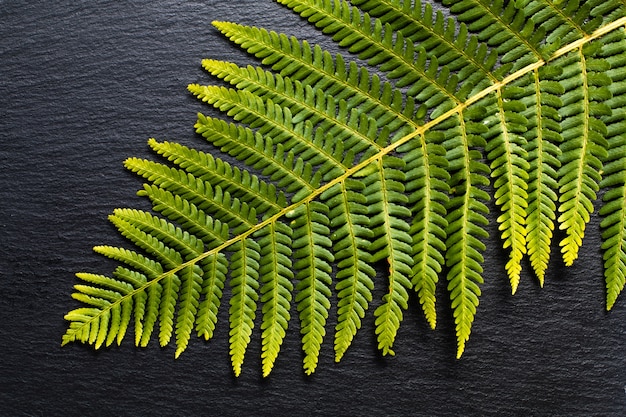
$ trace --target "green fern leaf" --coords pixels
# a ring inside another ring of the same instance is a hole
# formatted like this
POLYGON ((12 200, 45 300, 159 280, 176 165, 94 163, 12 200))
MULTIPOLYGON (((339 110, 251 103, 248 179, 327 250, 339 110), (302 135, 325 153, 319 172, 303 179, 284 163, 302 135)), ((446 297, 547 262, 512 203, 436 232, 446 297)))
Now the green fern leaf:
MULTIPOLYGON (((142 229, 127 221, 118 215, 113 215, 109 218, 118 228, 123 235, 140 247, 158 258, 165 268, 172 269, 181 266, 183 260, 180 253, 173 248, 167 245, 152 233, 146 233, 142 229)), ((165 346, 169 342, 173 332, 174 322, 174 313, 181 281, 179 277, 175 274, 169 274, 160 281, 160 298, 158 307, 159 333, 159 341, 161 346, 165 346)))
POLYGON ((582 2, 569 0, 560 4, 545 0, 541 1, 532 1, 526 6, 525 10, 527 15, 532 17, 535 24, 545 29, 548 34, 546 41, 551 44, 554 43, 565 44, 573 42, 588 34, 591 34, 602 22, 602 18, 589 18, 591 10, 594 6, 603 2, 593 1, 582 2))
POLYGON ((604 217, 601 226, 603 230, 602 237, 604 241, 601 247, 604 251, 606 291, 606 309, 610 310, 615 304, 626 283, 626 162, 623 156, 625 151, 624 144, 624 132, 626 128, 626 80, 624 76, 624 65, 626 65, 626 46, 624 42, 626 35, 623 30, 613 32, 600 53, 609 62, 611 69, 608 73, 612 80, 611 89, 613 97, 605 102, 612 110, 612 116, 604 118, 607 127, 608 155, 604 163, 604 177, 600 186, 606 190, 603 198, 604 204, 600 210, 600 214, 604 217))
POLYGON ((205 213, 221 218, 221 222, 227 224, 233 233, 238 233, 247 229, 256 223, 256 212, 247 203, 243 203, 218 187, 214 188, 207 182, 197 178, 187 172, 173 168, 151 161, 132 158, 126 161, 126 167, 151 181, 154 185, 145 185, 143 190, 138 194, 153 199, 153 195, 162 196, 162 190, 168 191, 193 204, 205 213))
POLYGON ((515 293, 519 282, 521 270, 521 261, 526 252, 526 220, 528 171, 530 167, 527 161, 526 146, 526 141, 523 135, 527 128, 528 120, 522 114, 527 108, 516 96, 519 90, 512 88, 496 89, 494 104, 480 103, 486 108, 487 116, 485 120, 489 129, 485 134, 487 158, 491 163, 491 175, 494 179, 495 192, 494 196, 496 204, 502 208, 502 214, 497 219, 500 224, 504 248, 510 248, 510 258, 506 265, 506 269, 510 280, 513 294, 515 293))
MULTIPOLYGON (((112 303, 119 301, 122 297, 131 293, 134 289, 133 285, 127 282, 100 275, 83 273, 77 274, 78 278, 91 285, 75 285, 77 291, 76 295, 78 298, 88 296, 87 300, 95 298, 105 299, 112 303)), ((131 317, 132 303, 130 299, 126 299, 118 304, 113 306, 111 312, 112 318, 108 335, 105 344, 108 346, 116 341, 119 346, 129 326, 131 317)), ((69 314, 75 314, 79 311, 76 311, 69 314)), ((88 300, 85 304, 91 304, 88 300)), ((84 316, 84 312, 80 314, 84 316)))
POLYGON ((481 162, 482 154, 475 148, 487 145, 481 135, 487 132, 487 128, 484 124, 471 121, 472 117, 476 115, 476 111, 470 111, 467 115, 459 114, 456 119, 450 119, 438 128, 446 130, 443 144, 449 164, 451 196, 447 204, 446 229, 446 265, 448 269, 447 279, 455 322, 457 341, 457 358, 461 357, 470 334, 481 292, 479 285, 483 283, 481 264, 484 259, 481 253, 486 249, 480 239, 488 237, 485 227, 488 223, 484 215, 488 213, 488 207, 483 203, 491 198, 481 187, 488 186, 489 180, 484 175, 490 173, 489 167, 481 162))
POLYGON ((232 275, 230 283, 232 294, 229 311, 230 323, 230 352, 233 369, 236 376, 240 375, 246 349, 250 341, 256 313, 256 302, 258 298, 258 284, 260 248, 256 241, 248 239, 242 239, 232 248, 234 252, 231 261, 232 275))
POLYGON ((321 198, 330 208, 329 214, 330 225, 333 229, 331 236, 338 270, 336 274, 337 308, 337 321, 335 337, 335 355, 336 361, 340 361, 351 343, 372 300, 372 291, 374 287, 373 278, 376 272, 370 265, 371 258, 368 249, 372 236, 372 231, 368 228, 369 223, 366 197, 362 194, 365 186, 360 182, 349 179, 332 187, 322 194, 321 198))
POLYGON ((411 282, 418 296, 428 323, 434 329, 436 325, 436 285, 445 264, 445 246, 447 222, 445 218, 450 176, 447 171, 448 162, 445 156, 446 151, 440 144, 444 137, 440 132, 429 132, 410 141, 399 149, 402 153, 406 164, 407 176, 407 191, 413 219, 409 232, 412 237, 413 266, 411 276, 411 282))
POLYGON ((111 276, 80 272, 73 297, 81 306, 69 312, 63 344, 78 341, 100 347, 122 342, 132 325, 137 345, 146 346, 157 330, 160 345, 175 341, 177 357, 187 348, 194 330, 207 341, 214 335, 225 286, 229 287, 230 356, 234 373, 239 376, 256 322, 260 323, 262 373, 267 377, 275 365, 289 327, 292 299, 298 311, 305 373, 315 372, 336 297, 335 360, 340 361, 361 327, 377 285, 376 263, 387 265, 386 291, 373 313, 378 346, 384 356, 391 353, 413 289, 431 328, 436 326, 439 275, 446 274, 457 339, 457 358, 462 355, 471 334, 481 291, 489 199, 494 198, 502 246, 511 253, 505 267, 514 294, 518 287, 525 254, 542 286, 547 275, 554 227, 564 230, 562 253, 567 266, 575 261, 599 191, 605 191, 601 209, 608 310, 613 307, 626 282, 626 150, 623 133, 626 119, 626 34, 626 3, 612 0, 517 1, 443 0, 437 11, 429 2, 401 0, 278 0, 332 38, 356 61, 287 35, 227 22, 213 22, 224 35, 258 59, 262 66, 245 66, 206 58, 201 64, 210 74, 231 87, 191 84, 188 91, 235 122, 199 115, 195 129, 214 148, 238 161, 237 167, 219 157, 172 142, 147 141, 161 162, 129 157, 124 166, 147 181, 139 195, 149 198, 155 213, 117 208, 109 218, 137 250, 97 245, 95 251, 120 263, 111 276), (262 318, 255 320, 260 297, 262 318))
POLYGON ((217 321, 217 315, 221 300, 226 279, 226 274, 228 270, 226 257, 220 253, 214 254, 206 258, 202 262, 202 267, 205 272, 202 287, 202 295, 203 299, 199 305, 195 328, 198 334, 206 340, 211 339, 213 335, 217 321))
POLYGON ((291 282, 294 277, 292 270, 291 254, 291 229, 282 223, 272 223, 255 234, 261 248, 259 272, 260 280, 263 284, 261 288, 261 302, 263 303, 262 342, 263 375, 268 376, 280 351, 280 347, 285 336, 290 318, 290 304, 292 297, 293 286, 291 282))
POLYGON ((610 91, 607 87, 611 82, 610 78, 602 72, 609 69, 609 64, 600 58, 592 58, 600 45, 588 44, 562 59, 563 72, 561 80, 566 92, 563 97, 563 107, 559 110, 563 121, 563 142, 561 146, 561 167, 559 171, 560 215, 558 219, 561 229, 565 230, 567 235, 561 242, 563 258, 566 265, 571 265, 578 256, 578 251, 582 243, 585 227, 590 218, 601 178, 602 160, 607 157, 606 127, 600 116, 611 116, 611 110, 603 101, 611 97, 610 91))
POLYGON ((557 171, 560 166, 558 145, 562 141, 560 119, 558 109, 563 105, 560 97, 564 91, 562 85, 553 79, 560 74, 560 68, 551 66, 547 66, 533 71, 527 85, 527 95, 522 99, 526 104, 527 111, 525 115, 529 123, 525 135, 527 139, 526 149, 529 163, 527 223, 526 230, 528 252, 531 264, 542 286, 550 258, 552 240, 556 216, 557 188, 557 171))
MULTIPOLYGON (((203 243, 205 248, 214 248, 224 242, 228 236, 228 229, 226 225, 206 215, 204 211, 198 209, 195 205, 168 191, 153 187, 150 196, 154 204, 153 209, 184 228, 188 234, 188 239, 194 239, 203 243)), ((204 271, 202 280, 195 279, 189 289, 193 294, 192 309, 188 310, 187 325, 188 327, 192 310, 197 309, 196 320, 196 331, 207 340, 211 338, 217 321, 217 310, 219 306, 227 271, 226 260, 223 254, 209 256, 199 263, 204 271), (197 286, 196 280, 200 282, 202 288, 201 292, 204 298, 199 305, 196 305, 198 297, 195 293, 200 290, 197 286)), ((190 247, 186 251, 190 257, 196 256, 204 250, 196 243, 196 247, 190 247)), ((189 329, 185 331, 185 338, 188 338, 189 329)), ((125 210, 119 210, 116 212, 128 212, 125 210)), ((136 296, 141 298, 141 292, 136 296)), ((178 351, 178 355, 183 351, 178 351)))
POLYGON ((401 169, 405 166, 404 161, 394 157, 388 156, 372 162, 375 167, 374 171, 364 179, 365 188, 364 193, 366 197, 370 219, 370 228, 373 234, 370 249, 373 261, 386 260, 389 266, 389 282, 388 291, 383 297, 383 303, 375 311, 378 348, 385 354, 394 354, 392 347, 398 329, 403 316, 402 310, 408 308, 408 292, 412 287, 410 280, 412 263, 411 250, 412 239, 409 233, 409 224, 403 219, 410 216, 410 212, 404 205, 409 201, 404 192, 404 175, 401 169))
POLYGON ((115 339, 119 345, 124 336, 130 321, 131 306, 128 301, 123 303, 117 303, 122 297, 132 292, 133 287, 128 283, 100 275, 82 273, 76 275, 82 280, 92 285, 76 285, 74 298, 88 305, 94 306, 96 308, 82 308, 74 310, 67 315, 67 319, 79 325, 80 329, 78 334, 72 334, 68 333, 64 339, 64 343, 75 340, 91 343, 98 347, 104 344, 108 347, 115 339), (105 315, 92 322, 97 309, 111 307, 110 315, 105 315), (108 334, 104 340, 106 328, 108 328, 108 334))
POLYGON ((326 206, 314 201, 300 206, 298 210, 288 214, 292 219, 294 256, 296 260, 294 266, 298 271, 296 275, 298 282, 296 286, 297 293, 296 300, 301 323, 302 349, 305 355, 303 362, 305 371, 308 375, 315 371, 317 364, 322 342, 326 332, 325 325, 329 314, 332 279, 330 275, 332 271, 331 263, 335 258, 329 250, 332 246, 329 227, 328 210, 326 206))

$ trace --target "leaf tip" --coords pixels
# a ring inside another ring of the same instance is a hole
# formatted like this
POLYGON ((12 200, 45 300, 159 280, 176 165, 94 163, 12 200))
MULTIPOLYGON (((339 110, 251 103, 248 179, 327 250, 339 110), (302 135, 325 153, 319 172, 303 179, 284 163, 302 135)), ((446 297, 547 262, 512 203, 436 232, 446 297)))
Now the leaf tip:
POLYGON ((464 352, 464 344, 459 346, 457 350, 456 359, 459 360, 460 360, 464 352))
POLYGON ((61 343, 61 347, 62 347, 72 342, 72 340, 67 334, 63 336, 61 343))
POLYGON ((611 311, 616 301, 616 297, 607 297, 606 308, 606 312, 611 311))
POLYGON ((533 266, 533 269, 536 277, 540 286, 540 288, 544 288, 545 278, 545 274, 547 267, 547 265, 543 265, 542 267, 537 267, 533 266))
POLYGON ((263 367, 262 376, 264 378, 268 378, 271 373, 272 369, 272 367, 270 366, 265 366, 263 367))
POLYGON ((395 352, 390 347, 386 346, 385 345, 382 352, 383 356, 395 356, 395 352))

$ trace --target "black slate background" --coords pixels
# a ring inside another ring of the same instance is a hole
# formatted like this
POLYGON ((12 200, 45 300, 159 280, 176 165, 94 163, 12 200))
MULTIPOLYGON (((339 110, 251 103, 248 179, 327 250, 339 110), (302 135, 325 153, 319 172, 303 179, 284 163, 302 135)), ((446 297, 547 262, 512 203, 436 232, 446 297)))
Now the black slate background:
POLYGON ((210 27, 211 20, 229 20, 273 28, 317 40, 320 35, 291 12, 269 0, 145 1, 0 0, 0 416, 171 416, 194 415, 237 416, 359 416, 382 415, 444 416, 626 416, 626 301, 623 295, 612 312, 605 313, 598 217, 591 219, 580 260, 570 269, 555 258, 544 289, 527 273, 513 298, 504 271, 505 257, 495 238, 487 242, 486 281, 472 336, 463 359, 457 362, 452 318, 442 289, 438 330, 430 332, 415 301, 407 312, 395 345, 396 357, 382 357, 377 353, 371 315, 341 364, 334 364, 330 336, 321 355, 318 371, 309 378, 301 371, 301 354, 295 320, 271 377, 261 378, 258 337, 252 341, 241 378, 235 379, 229 367, 226 309, 222 308, 217 336, 208 344, 195 339, 178 361, 173 359, 174 347, 137 349, 128 337, 121 346, 98 351, 76 344, 60 348, 61 337, 65 330, 64 313, 77 306, 70 296, 77 271, 109 273, 114 264, 90 252, 93 245, 124 243, 105 218, 116 206, 146 208, 146 202, 134 195, 142 182, 122 168, 122 161, 129 156, 151 157, 145 142, 149 137, 207 147, 192 131, 197 112, 212 112, 185 92, 187 83, 212 81, 200 68, 200 59, 208 57, 244 63, 252 61, 210 27))

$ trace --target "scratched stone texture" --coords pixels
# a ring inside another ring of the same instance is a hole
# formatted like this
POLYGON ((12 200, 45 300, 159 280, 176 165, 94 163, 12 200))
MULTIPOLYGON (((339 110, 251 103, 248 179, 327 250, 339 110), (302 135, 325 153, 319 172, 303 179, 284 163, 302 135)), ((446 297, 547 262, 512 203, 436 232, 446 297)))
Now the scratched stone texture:
POLYGON ((105 217, 116 207, 148 208, 146 202, 134 194, 142 182, 121 166, 127 156, 151 157, 145 141, 151 137, 207 148, 193 130, 197 112, 216 114, 187 93, 186 84, 213 82, 200 68, 200 59, 208 57, 243 63, 254 62, 210 26, 212 20, 226 20, 267 27, 323 43, 319 33, 293 13, 270 0, 146 1, 61 0, 0 2, 0 416, 476 416, 626 416, 626 301, 623 294, 612 313, 605 313, 598 216, 592 218, 580 258, 572 268, 565 268, 557 258, 551 265, 543 290, 527 272, 516 295, 512 297, 504 271, 505 255, 500 249, 493 220, 486 255, 483 294, 470 341, 462 360, 456 360, 453 320, 441 285, 438 329, 430 331, 414 299, 406 314, 395 345, 396 357, 382 357, 377 353, 371 314, 341 364, 333 362, 332 341, 328 335, 317 372, 309 378, 302 373, 298 327, 295 319, 271 377, 261 378, 259 338, 252 340, 241 377, 236 379, 230 371, 226 307, 221 310, 216 337, 209 344, 193 338, 187 351, 175 361, 173 346, 136 349, 129 337, 118 347, 96 351, 78 344, 60 347, 65 325, 62 315, 78 305, 70 298, 77 271, 109 273, 115 265, 90 251, 95 244, 124 244, 105 217))

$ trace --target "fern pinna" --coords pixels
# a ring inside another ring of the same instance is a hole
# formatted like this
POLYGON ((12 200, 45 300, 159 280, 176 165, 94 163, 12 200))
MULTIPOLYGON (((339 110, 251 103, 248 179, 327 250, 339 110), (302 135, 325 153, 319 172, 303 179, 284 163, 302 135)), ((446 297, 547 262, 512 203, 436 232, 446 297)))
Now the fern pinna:
POLYGON ((469 338, 479 302, 490 199, 495 203, 502 244, 510 256, 505 266, 513 294, 518 287, 523 259, 527 256, 541 286, 546 276, 555 228, 562 229, 561 251, 565 265, 575 262, 599 191, 604 190, 602 217, 608 310, 615 304, 626 278, 626 83, 625 3, 620 1, 476 0, 443 0, 436 8, 428 2, 397 0, 278 0, 328 35, 356 59, 350 59, 287 35, 227 22, 214 22, 216 29, 259 60, 260 65, 243 67, 217 60, 203 60, 205 70, 232 87, 189 85, 190 93, 229 116, 231 121, 199 115, 197 133, 247 169, 238 168, 218 157, 174 143, 149 140, 150 147, 168 162, 128 159, 125 166, 147 180, 140 194, 152 201, 154 213, 128 209, 116 210, 109 219, 136 246, 135 250, 98 245, 96 251, 121 263, 111 276, 80 272, 74 298, 85 304, 65 316, 70 323, 62 342, 82 341, 98 347, 121 342, 132 326, 136 344, 145 346, 157 329, 161 346, 175 339, 177 356, 186 349, 193 331, 208 340, 213 336, 225 286, 229 286, 230 353, 235 374, 239 375, 255 325, 260 327, 263 375, 270 374, 295 311, 300 322, 305 373, 314 373, 325 339, 332 302, 336 302, 334 341, 337 362, 344 356, 369 309, 373 310, 377 342, 382 354, 393 354, 394 339, 414 291, 431 326, 436 326, 436 287, 444 276, 454 317, 460 358, 469 338), (386 265, 386 282, 376 278, 378 263, 386 265), (385 287, 383 299, 373 299, 374 287, 385 287))

